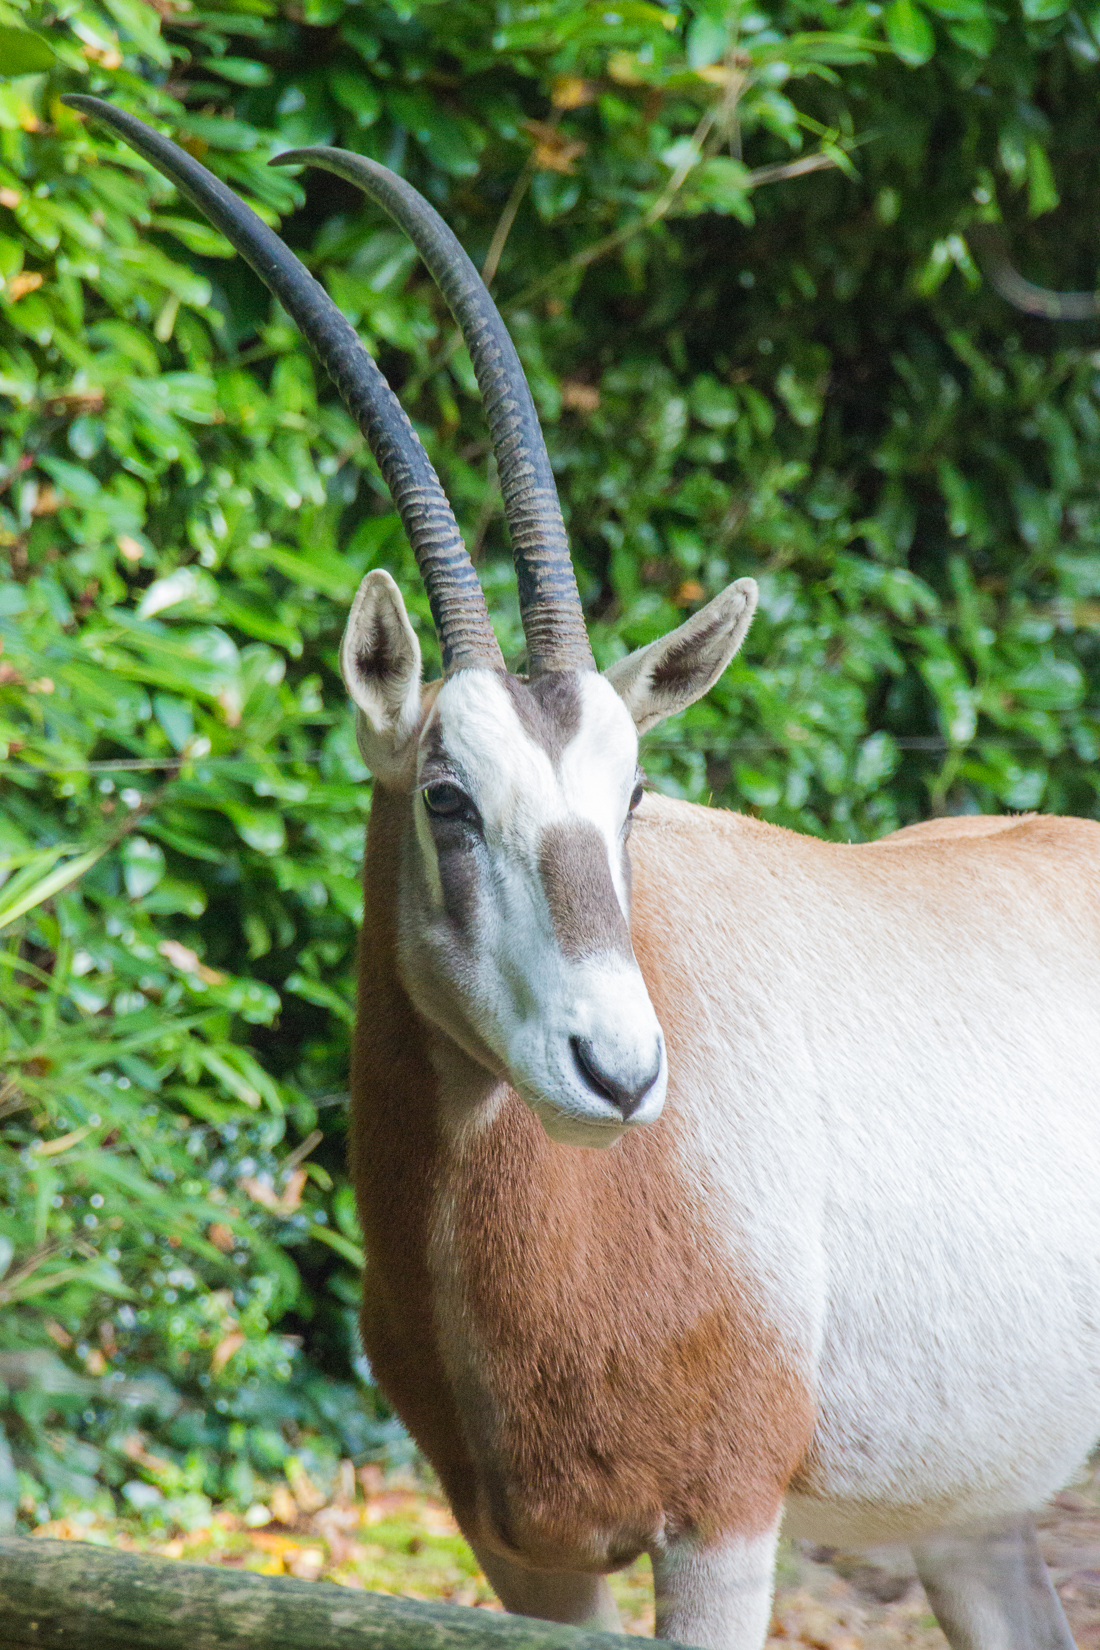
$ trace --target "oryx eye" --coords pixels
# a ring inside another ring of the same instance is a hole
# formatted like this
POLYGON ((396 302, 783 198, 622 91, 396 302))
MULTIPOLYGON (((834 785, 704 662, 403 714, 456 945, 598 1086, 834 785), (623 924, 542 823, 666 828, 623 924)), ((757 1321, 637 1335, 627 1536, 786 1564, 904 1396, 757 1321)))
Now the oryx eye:
POLYGON ((643 784, 640 780, 635 786, 630 799, 629 810, 632 814, 640 803, 644 793, 644 788, 643 784))
POLYGON ((426 807, 429 813, 440 818, 472 817, 474 810, 470 799, 455 785, 448 782, 436 782, 425 787, 423 794, 426 807))

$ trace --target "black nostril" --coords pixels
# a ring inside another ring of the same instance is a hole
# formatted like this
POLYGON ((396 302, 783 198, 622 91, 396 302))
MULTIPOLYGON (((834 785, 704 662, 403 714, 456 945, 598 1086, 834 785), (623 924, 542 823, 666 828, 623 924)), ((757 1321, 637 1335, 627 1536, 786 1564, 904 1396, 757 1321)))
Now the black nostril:
POLYGON ((655 1082, 660 1071, 660 1056, 653 1069, 640 1083, 633 1085, 624 1084, 603 1070, 598 1063, 590 1042, 575 1036, 570 1038, 570 1045, 577 1067, 588 1086, 616 1107, 625 1121, 634 1113, 655 1082))

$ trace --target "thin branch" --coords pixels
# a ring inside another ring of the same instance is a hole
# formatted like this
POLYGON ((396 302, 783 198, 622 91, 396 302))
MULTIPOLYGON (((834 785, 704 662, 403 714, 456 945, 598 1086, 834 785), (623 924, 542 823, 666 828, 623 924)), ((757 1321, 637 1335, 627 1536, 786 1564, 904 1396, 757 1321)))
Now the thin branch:
POLYGON ((663 191, 651 205, 638 219, 588 246, 561 263, 510 299, 507 307, 515 307, 528 302, 566 274, 586 267, 620 246, 637 234, 651 227, 668 212, 688 177, 702 156, 704 145, 725 107, 725 101, 707 110, 698 124, 683 157, 674 169, 663 191))
POLYGON ((493 234, 481 271, 483 281, 487 288, 491 285, 498 268, 501 255, 521 204, 535 171, 535 158, 536 150, 533 146, 517 177, 493 234))
POLYGON ((836 167, 839 163, 832 154, 822 151, 817 151, 796 161, 785 163, 779 163, 759 168, 749 174, 745 184, 754 188, 767 184, 784 181, 819 171, 836 167))
POLYGON ((19 1288, 39 1267, 62 1252, 65 1245, 53 1239, 34 1251, 13 1271, 9 1273, 0 1285, 0 1304, 6 1304, 14 1298, 19 1288))

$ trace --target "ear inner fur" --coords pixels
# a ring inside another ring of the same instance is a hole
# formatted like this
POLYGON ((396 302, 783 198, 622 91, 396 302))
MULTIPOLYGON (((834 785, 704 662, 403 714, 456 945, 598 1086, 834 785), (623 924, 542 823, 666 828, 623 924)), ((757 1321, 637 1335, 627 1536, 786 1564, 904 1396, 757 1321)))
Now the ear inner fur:
POLYGON ((644 646, 610 667, 604 674, 630 710, 640 735, 659 721, 682 710, 709 691, 742 643, 757 603, 757 586, 752 579, 743 579, 733 583, 670 634, 644 646))

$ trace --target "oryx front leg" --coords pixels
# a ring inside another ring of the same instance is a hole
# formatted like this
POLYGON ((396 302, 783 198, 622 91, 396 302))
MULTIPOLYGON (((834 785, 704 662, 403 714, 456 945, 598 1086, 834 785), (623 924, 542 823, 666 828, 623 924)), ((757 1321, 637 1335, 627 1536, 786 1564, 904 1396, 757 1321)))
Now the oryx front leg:
POLYGON ((767 1636, 772 1604, 778 1521, 762 1534, 725 1536, 706 1542, 687 1536, 653 1553, 657 1637, 708 1650, 761 1650, 767 1636))
POLYGON ((1039 1549, 1034 1523, 1029 1519, 980 1532, 941 1535, 913 1545, 912 1553, 930 1605, 954 1650, 1074 1650, 1074 1640, 1039 1549))
POLYGON ((549 1621, 617 1632, 622 1630, 619 1614, 605 1577, 587 1573, 538 1571, 514 1563, 495 1553, 475 1547, 474 1551, 487 1577, 508 1612, 549 1621))

